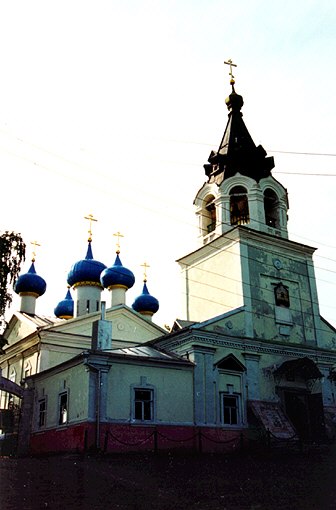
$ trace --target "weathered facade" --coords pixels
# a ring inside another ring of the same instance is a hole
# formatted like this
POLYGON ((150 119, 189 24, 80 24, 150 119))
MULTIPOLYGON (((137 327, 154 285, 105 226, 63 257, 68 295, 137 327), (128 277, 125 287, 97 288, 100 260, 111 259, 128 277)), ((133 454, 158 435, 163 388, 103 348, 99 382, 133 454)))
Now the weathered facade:
MULTIPOLYGON (((125 305, 125 292, 135 283, 132 273, 122 266, 118 251, 115 264, 110 269, 93 260, 90 237, 87 257, 72 267, 68 281, 76 293, 75 313, 70 310, 71 299, 68 295, 56 319, 42 318, 35 314, 35 299, 28 288, 21 286, 22 308, 12 319, 5 333, 8 343, 0 360, 3 376, 24 386, 20 439, 21 453, 35 453, 99 448, 105 451, 145 448, 155 449, 176 447, 218 450, 237 447, 242 438, 255 437, 256 432, 268 432, 278 439, 300 438, 307 441, 323 441, 334 437, 336 417, 335 386, 336 330, 320 316, 313 260, 315 249, 288 239, 287 222, 288 202, 287 191, 271 174, 274 163, 261 146, 256 147, 242 119, 243 98, 235 92, 232 82, 232 92, 226 102, 229 110, 228 122, 217 152, 211 152, 205 171, 208 180, 197 193, 194 204, 199 224, 200 248, 178 260, 182 273, 184 302, 183 319, 177 320, 170 333, 150 321, 158 306, 157 300, 149 295, 145 280, 143 292, 133 309, 125 305), (112 292, 111 307, 101 313, 100 293, 103 285, 112 292)), ((6 409, 13 399, 7 391, 2 396, 1 407, 6 409)))

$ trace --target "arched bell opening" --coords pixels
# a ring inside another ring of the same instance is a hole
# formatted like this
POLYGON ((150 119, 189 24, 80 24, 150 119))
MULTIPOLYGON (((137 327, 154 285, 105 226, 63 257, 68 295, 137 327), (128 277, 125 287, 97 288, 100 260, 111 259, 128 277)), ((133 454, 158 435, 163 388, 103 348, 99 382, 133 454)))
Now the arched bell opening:
POLYGON ((229 193, 230 197, 230 221, 231 225, 241 225, 246 224, 250 222, 249 212, 249 208, 247 194, 247 189, 242 186, 236 186, 231 189, 229 193))
POLYGON ((217 222, 216 213, 215 198, 212 194, 204 200, 204 204, 202 212, 202 230, 205 235, 210 233, 214 231, 216 227, 216 220, 217 222))
POLYGON ((268 188, 264 191, 264 201, 265 221, 266 225, 275 228, 280 228, 279 205, 279 200, 277 195, 272 189, 268 188))

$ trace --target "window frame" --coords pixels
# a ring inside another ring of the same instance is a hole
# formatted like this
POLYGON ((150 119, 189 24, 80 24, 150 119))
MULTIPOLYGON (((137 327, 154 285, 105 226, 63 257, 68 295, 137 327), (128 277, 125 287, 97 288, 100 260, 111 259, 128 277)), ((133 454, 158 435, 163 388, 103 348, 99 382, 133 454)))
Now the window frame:
POLYGON ((149 387, 142 387, 135 386, 133 389, 132 416, 135 421, 140 422, 146 422, 146 423, 154 421, 154 389, 149 387), (136 392, 148 392, 151 397, 148 399, 144 399, 136 398, 136 392), (137 408, 139 403, 141 404, 141 417, 138 416, 137 408), (146 418, 147 410, 149 410, 150 417, 146 418), (146 409, 147 405, 148 409, 146 409))
POLYGON ((38 429, 41 429, 46 427, 47 415, 47 399, 48 398, 44 397, 38 400, 38 408, 37 423, 38 429), (42 411, 41 407, 43 403, 44 404, 44 408, 42 411), (43 415, 43 419, 42 421, 41 418, 43 415))
POLYGON ((67 390, 60 393, 59 392, 58 399, 58 415, 57 413, 58 419, 57 417, 58 422, 58 426, 64 426, 68 424, 69 414, 69 397, 68 392, 67 390), (66 396, 65 405, 62 405, 62 398, 66 396))
POLYGON ((222 425, 226 427, 242 427, 242 416, 241 401, 241 397, 240 393, 224 391, 220 393, 220 401, 221 421, 222 425), (231 415, 231 411, 232 407, 224 406, 224 398, 230 398, 235 399, 237 405, 233 408, 236 410, 236 423, 232 423, 231 415), (230 409, 230 422, 225 422, 225 409, 230 409))

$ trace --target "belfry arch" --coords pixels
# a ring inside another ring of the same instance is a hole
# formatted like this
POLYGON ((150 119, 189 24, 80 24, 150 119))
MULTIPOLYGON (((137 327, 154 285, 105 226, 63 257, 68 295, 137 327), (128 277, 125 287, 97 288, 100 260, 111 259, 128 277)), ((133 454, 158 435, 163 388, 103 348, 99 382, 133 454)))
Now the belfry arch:
POLYGON ((249 223, 250 220, 247 190, 244 186, 235 186, 229 191, 230 199, 230 221, 231 225, 243 225, 249 223))
POLYGON ((265 221, 266 225, 270 227, 276 228, 280 227, 279 204, 279 200, 277 195, 271 188, 266 188, 264 192, 264 201, 265 221))
POLYGON ((201 228, 205 235, 206 235, 214 231, 216 227, 217 217, 216 213, 215 198, 213 195, 208 195, 204 200, 203 204, 202 213, 202 223, 201 228))

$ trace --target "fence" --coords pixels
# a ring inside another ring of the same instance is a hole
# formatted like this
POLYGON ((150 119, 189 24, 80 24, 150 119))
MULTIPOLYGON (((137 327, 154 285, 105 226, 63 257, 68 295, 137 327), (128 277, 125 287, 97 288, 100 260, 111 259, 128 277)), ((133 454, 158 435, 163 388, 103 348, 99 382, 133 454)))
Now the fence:
POLYGON ((122 436, 117 434, 110 429, 105 430, 103 445, 103 452, 109 452, 119 450, 150 450, 156 453, 162 450, 172 449, 189 450, 196 451, 200 453, 204 451, 236 451, 244 448, 245 442, 243 433, 239 432, 229 439, 223 439, 212 437, 209 433, 205 433, 202 429, 198 429, 194 432, 184 437, 174 437, 163 432, 156 427, 138 440, 132 440, 127 436, 127 440, 122 436), (217 448, 210 447, 216 445, 217 448))

